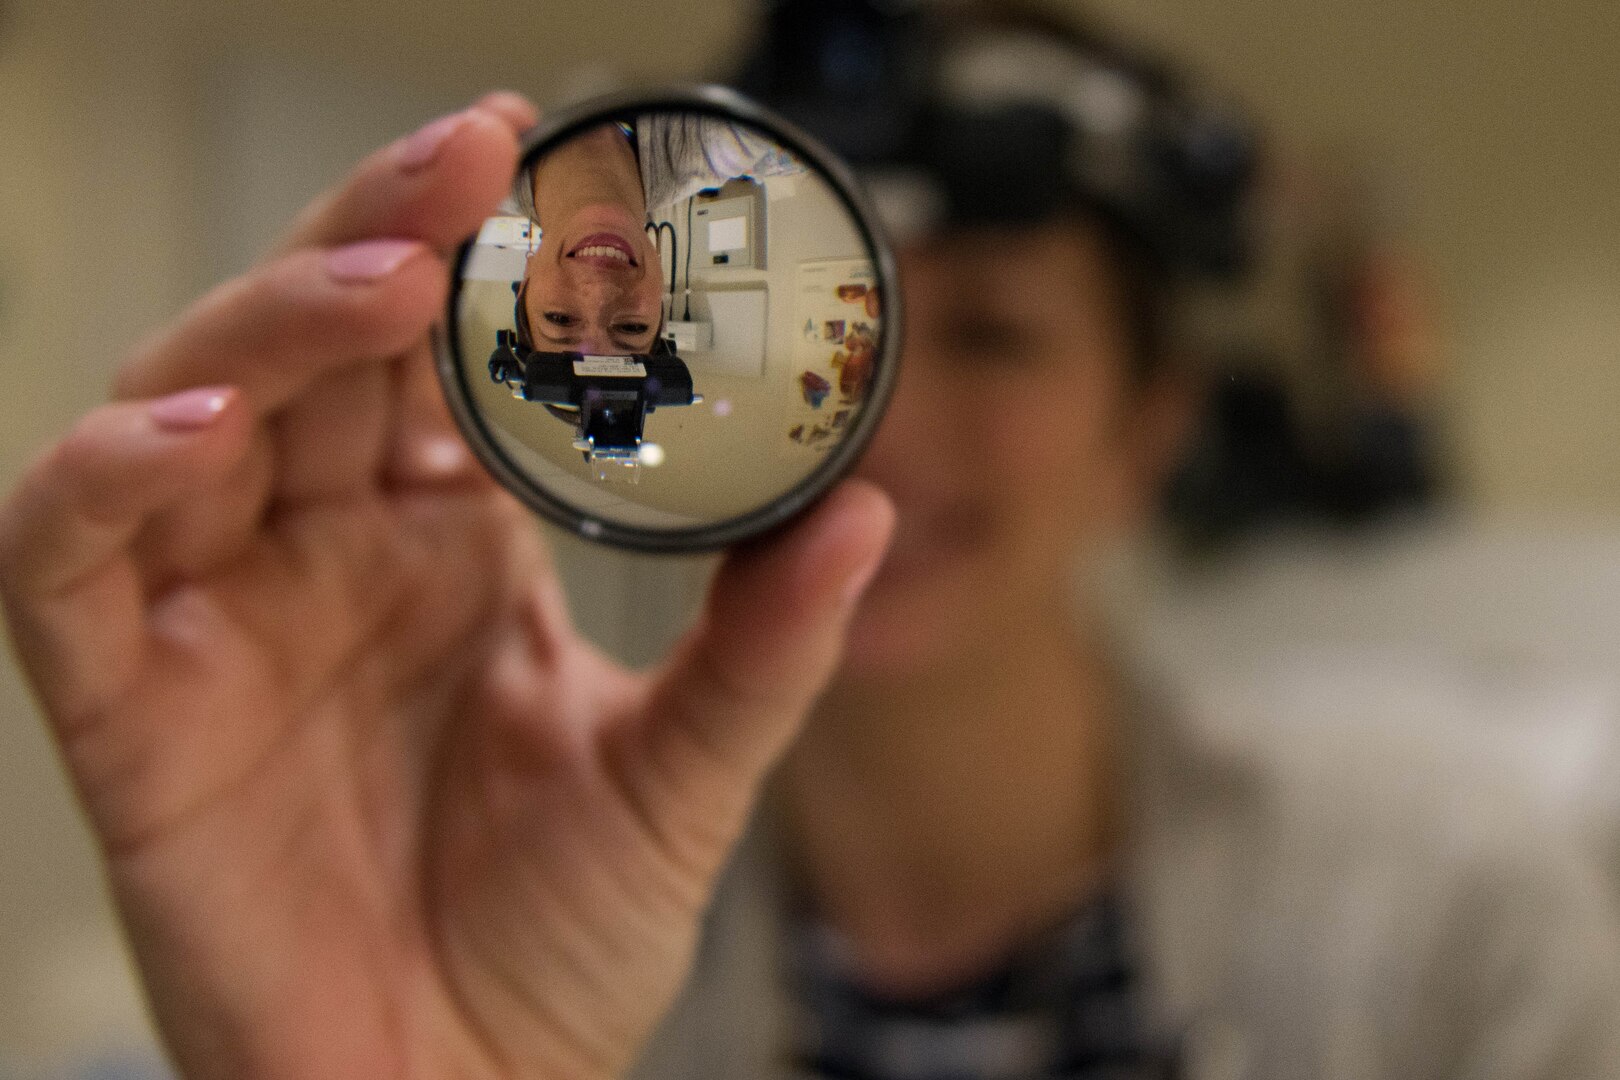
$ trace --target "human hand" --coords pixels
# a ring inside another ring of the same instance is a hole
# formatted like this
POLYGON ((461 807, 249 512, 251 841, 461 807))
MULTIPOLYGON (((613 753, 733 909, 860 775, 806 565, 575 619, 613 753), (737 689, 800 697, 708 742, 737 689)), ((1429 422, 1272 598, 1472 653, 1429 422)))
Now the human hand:
POLYGON ((17 649, 91 819, 158 1024, 185 1077, 615 1076, 623 1071, 681 983, 715 876, 744 823, 761 777, 783 748, 839 656, 845 620, 886 541, 893 514, 872 487, 848 483, 792 527, 727 556, 700 622, 659 669, 635 674, 612 665, 574 635, 531 519, 475 466, 453 429, 432 373, 428 331, 446 301, 446 253, 490 214, 509 184, 531 106, 501 94, 375 154, 302 216, 283 248, 246 276, 214 291, 129 359, 110 404, 91 412, 25 476, 0 514, 0 588, 17 649))

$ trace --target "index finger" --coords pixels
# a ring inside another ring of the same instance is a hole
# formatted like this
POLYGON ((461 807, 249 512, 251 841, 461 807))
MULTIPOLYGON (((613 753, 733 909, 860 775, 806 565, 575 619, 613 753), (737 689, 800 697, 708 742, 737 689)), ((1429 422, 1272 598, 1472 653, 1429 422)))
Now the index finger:
POLYGON ((516 127, 522 120, 520 105, 501 96, 497 108, 476 107, 440 120, 368 157, 340 187, 311 206, 290 235, 286 251, 206 297, 173 327, 141 349, 119 375, 115 392, 120 398, 158 396, 190 386, 225 380, 241 387, 250 406, 261 415, 286 403, 332 368, 352 361, 391 358, 422 338, 439 309, 446 281, 442 262, 411 258, 425 249, 443 250, 474 232, 507 191, 516 165, 516 127), (374 263, 391 250, 398 265, 375 282, 334 281, 319 269, 323 252, 335 255, 370 244, 374 263))
POLYGON ((299 216, 280 245, 281 252, 307 247, 327 247, 378 236, 415 238, 444 251, 474 232, 510 187, 515 170, 517 137, 538 121, 538 111, 527 100, 512 92, 493 92, 466 110, 443 117, 364 158, 344 182, 317 199, 299 216))

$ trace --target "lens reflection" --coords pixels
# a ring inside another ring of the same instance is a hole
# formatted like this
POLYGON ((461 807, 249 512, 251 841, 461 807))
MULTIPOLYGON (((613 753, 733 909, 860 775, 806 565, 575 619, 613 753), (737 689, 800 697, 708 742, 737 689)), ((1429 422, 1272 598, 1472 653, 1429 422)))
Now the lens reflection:
POLYGON ((587 125, 525 161, 511 199, 484 226, 465 259, 457 306, 460 358, 473 403, 498 449, 539 487, 588 516, 639 529, 679 529, 712 524, 756 511, 798 486, 846 436, 866 401, 880 351, 882 310, 873 257, 852 214, 829 180, 761 130, 721 115, 666 110, 635 113, 587 125))

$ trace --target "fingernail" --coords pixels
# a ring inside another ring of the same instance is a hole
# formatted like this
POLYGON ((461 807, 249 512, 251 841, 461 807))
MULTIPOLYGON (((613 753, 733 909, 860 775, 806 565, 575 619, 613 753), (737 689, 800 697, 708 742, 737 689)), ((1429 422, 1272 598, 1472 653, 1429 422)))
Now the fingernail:
POLYGON ((172 432, 189 432, 204 429, 216 421, 230 403, 235 391, 228 387, 205 387, 185 391, 155 400, 148 407, 149 414, 159 427, 172 432))
POLYGON ((421 170, 433 161, 442 147, 466 119, 466 112, 458 112, 431 122, 400 142, 396 162, 401 171, 408 173, 421 170))
POLYGON ((422 250, 421 242, 405 239, 379 239, 359 242, 332 250, 326 256, 328 273, 335 281, 346 283, 373 282, 389 276, 412 256, 422 250))
POLYGON ((531 127, 538 121, 538 113, 535 105, 522 95, 512 91, 494 91, 484 96, 474 103, 473 108, 496 115, 509 123, 513 117, 520 117, 525 127, 531 127))

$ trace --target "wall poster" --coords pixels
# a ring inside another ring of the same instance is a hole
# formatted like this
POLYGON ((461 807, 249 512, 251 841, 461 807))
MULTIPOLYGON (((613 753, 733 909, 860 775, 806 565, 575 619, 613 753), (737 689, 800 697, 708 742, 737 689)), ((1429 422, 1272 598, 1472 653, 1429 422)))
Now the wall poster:
POLYGON ((790 444, 820 453, 830 449, 865 397, 875 364, 881 307, 873 266, 867 258, 812 260, 797 264, 793 308, 795 378, 799 393, 788 415, 786 434, 790 444))

